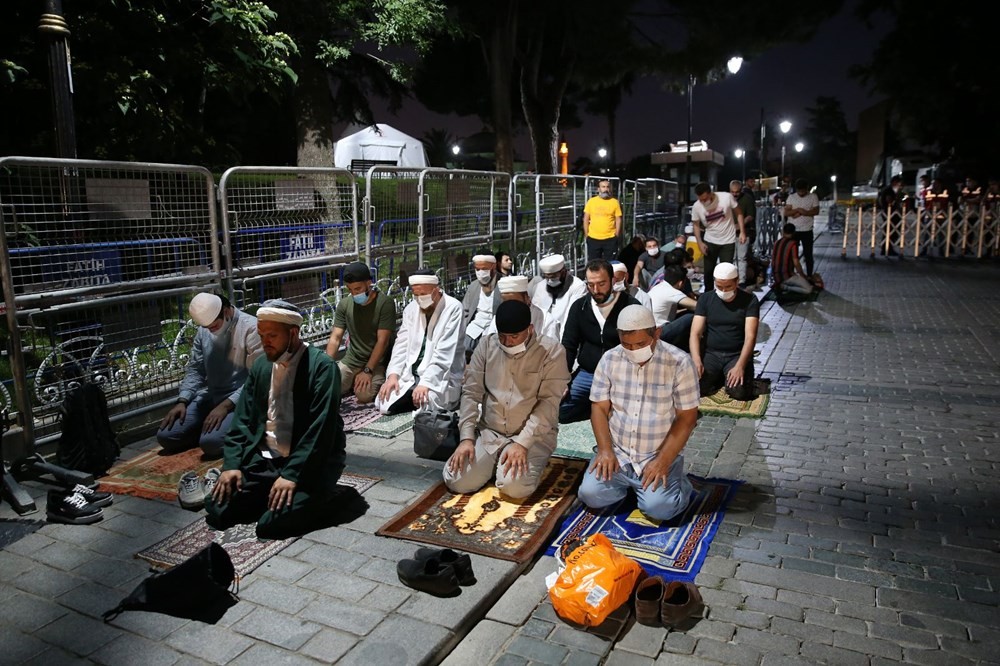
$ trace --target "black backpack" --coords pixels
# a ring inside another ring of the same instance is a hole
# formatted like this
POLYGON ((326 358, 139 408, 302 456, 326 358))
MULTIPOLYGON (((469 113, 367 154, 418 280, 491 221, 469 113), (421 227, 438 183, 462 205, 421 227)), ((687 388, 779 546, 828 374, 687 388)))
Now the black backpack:
POLYGON ((60 407, 61 435, 57 451, 57 464, 63 467, 89 473, 96 477, 105 475, 120 454, 120 447, 108 416, 107 400, 102 390, 95 384, 85 383, 69 391, 60 407))

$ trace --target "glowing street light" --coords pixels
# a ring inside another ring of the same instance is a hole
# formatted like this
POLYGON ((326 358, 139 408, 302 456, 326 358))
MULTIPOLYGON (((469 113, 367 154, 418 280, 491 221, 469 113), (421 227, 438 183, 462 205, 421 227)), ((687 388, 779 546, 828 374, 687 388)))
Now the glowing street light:
POLYGON ((742 57, 738 56, 732 56, 727 63, 728 71, 732 74, 738 73, 741 68, 743 61, 742 57))
POLYGON ((805 144, 800 141, 796 143, 794 147, 796 152, 801 152, 804 150, 805 144))
POLYGON ((781 164, 779 184, 784 183, 785 159, 786 152, 785 143, 785 137, 792 127, 792 122, 785 120, 779 123, 779 128, 782 133, 781 158, 781 164))
POLYGON ((456 144, 451 147, 451 152, 456 156, 460 154, 461 150, 460 146, 456 144))
POLYGON ((835 204, 837 200, 837 177, 835 174, 830 177, 833 189, 833 200, 835 204))
POLYGON ((746 172, 745 165, 746 167, 746 159, 745 161, 746 152, 741 148, 737 148, 734 152, 735 159, 741 159, 742 169, 742 181, 745 182, 746 180, 745 174, 746 172))
MULTIPOLYGON (((693 102, 693 90, 695 82, 695 78, 693 74, 689 74, 687 86, 688 119, 686 149, 686 156, 684 178, 684 187, 683 202, 688 203, 691 191, 690 178, 691 158, 693 102)), ((727 63, 727 68, 730 74, 737 74, 741 68, 743 61, 742 57, 738 56, 732 56, 727 63)))
POLYGON ((602 160, 606 158, 608 153, 607 149, 603 147, 602 147, 597 150, 598 155, 602 160))

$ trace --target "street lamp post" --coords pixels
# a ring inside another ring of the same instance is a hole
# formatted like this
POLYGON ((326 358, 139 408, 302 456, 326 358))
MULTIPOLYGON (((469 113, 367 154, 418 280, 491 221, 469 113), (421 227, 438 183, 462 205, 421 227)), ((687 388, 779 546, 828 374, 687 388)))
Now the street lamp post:
POLYGON ((56 148, 56 155, 61 158, 77 158, 77 153, 73 99, 73 86, 68 41, 70 32, 62 13, 62 0, 44 0, 44 12, 41 17, 38 30, 48 43, 48 57, 50 92, 56 148))
POLYGON ((792 127, 792 123, 786 120, 779 123, 779 128, 782 133, 781 158, 781 162, 779 186, 784 182, 785 162, 786 149, 785 146, 785 137, 792 127))
POLYGON ((833 190, 833 203, 836 204, 838 198, 837 195, 837 176, 833 174, 830 178, 832 184, 833 190))
MULTIPOLYGON (((688 116, 686 144, 686 154, 684 178, 685 191, 684 194, 684 203, 688 203, 690 199, 691 188, 690 183, 691 157, 691 151, 693 128, 693 89, 695 82, 695 78, 693 74, 689 74, 687 85, 687 96, 688 116)), ((742 66, 743 58, 739 56, 733 56, 727 62, 727 68, 730 74, 735 74, 739 72, 742 66)))
POLYGON ((746 159, 745 161, 746 152, 742 148, 738 148, 734 151, 734 155, 736 158, 741 160, 742 182, 746 183, 746 159))

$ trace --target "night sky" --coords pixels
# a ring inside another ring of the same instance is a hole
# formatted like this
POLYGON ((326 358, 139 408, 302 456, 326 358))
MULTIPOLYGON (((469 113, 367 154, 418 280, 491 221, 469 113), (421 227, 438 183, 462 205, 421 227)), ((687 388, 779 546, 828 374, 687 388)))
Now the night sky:
MULTIPOLYGON (((735 147, 748 146, 759 131, 761 107, 771 123, 788 118, 794 125, 787 138, 789 146, 797 140, 797 130, 804 127, 807 107, 813 106, 818 95, 840 98, 850 129, 856 129, 858 113, 880 99, 869 95, 847 72, 850 65, 867 61, 885 30, 877 27, 870 31, 850 13, 850 2, 841 13, 821 26, 811 42, 777 47, 752 61, 745 61, 739 74, 709 85, 696 85, 693 97, 693 140, 707 140, 710 148, 727 154, 729 160, 735 147)), ((686 139, 687 108, 685 95, 663 90, 659 80, 649 78, 638 81, 630 97, 624 99, 618 113, 618 162, 625 162, 638 155, 655 151, 664 143, 686 139)), ((476 117, 463 118, 432 113, 410 99, 394 117, 378 99, 372 101, 376 118, 418 138, 431 128, 443 128, 459 139, 482 130, 481 121, 476 117)), ((587 117, 582 127, 567 131, 571 163, 582 153, 590 153, 596 160, 596 150, 605 143, 608 133, 606 119, 587 117)), ((518 158, 530 159, 530 144, 525 130, 516 140, 518 158)), ((751 155, 748 167, 756 167, 756 157, 751 155)))

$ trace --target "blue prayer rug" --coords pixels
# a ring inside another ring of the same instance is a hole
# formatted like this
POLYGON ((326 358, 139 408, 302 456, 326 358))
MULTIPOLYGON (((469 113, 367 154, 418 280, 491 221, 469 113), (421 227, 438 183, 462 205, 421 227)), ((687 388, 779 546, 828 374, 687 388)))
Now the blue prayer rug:
POLYGON ((546 555, 555 555, 562 544, 575 539, 581 539, 598 532, 605 534, 619 552, 638 561, 650 575, 662 575, 668 580, 693 582, 700 569, 729 502, 743 481, 720 479, 705 479, 692 475, 688 475, 694 489, 688 506, 684 513, 670 520, 659 524, 643 515, 636 507, 635 493, 630 492, 618 505, 596 514, 582 504, 563 521, 554 540, 546 551, 546 555))

